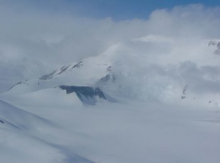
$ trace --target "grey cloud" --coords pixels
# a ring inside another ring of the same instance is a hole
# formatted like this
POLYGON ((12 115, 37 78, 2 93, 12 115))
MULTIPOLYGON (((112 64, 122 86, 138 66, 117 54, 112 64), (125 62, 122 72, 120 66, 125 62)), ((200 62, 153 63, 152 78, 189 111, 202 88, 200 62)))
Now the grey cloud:
POLYGON ((216 55, 219 55, 220 53, 220 42, 218 41, 213 41, 213 40, 209 42, 208 46, 212 46, 216 47, 216 49, 213 53, 216 55))

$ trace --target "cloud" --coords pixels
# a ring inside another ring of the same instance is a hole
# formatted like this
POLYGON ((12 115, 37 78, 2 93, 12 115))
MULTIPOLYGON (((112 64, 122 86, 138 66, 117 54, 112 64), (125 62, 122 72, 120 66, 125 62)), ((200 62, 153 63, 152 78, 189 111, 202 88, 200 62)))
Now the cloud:
POLYGON ((128 20, 114 21, 110 18, 100 19, 85 17, 78 17, 73 14, 46 12, 42 12, 36 8, 32 12, 30 8, 22 7, 14 8, 0 2, 1 7, 0 14, 1 27, 0 28, 0 74, 2 80, 33 78, 41 76, 64 65, 71 63, 90 56, 95 56, 104 53, 112 53, 112 57, 114 61, 113 65, 119 69, 118 76, 123 72, 126 77, 124 83, 128 82, 127 87, 131 87, 131 84, 136 85, 132 91, 137 90, 141 92, 149 90, 157 92, 155 83, 161 84, 161 89, 166 90, 172 87, 184 88, 187 83, 194 92, 219 92, 219 80, 218 76, 220 59, 218 55, 213 55, 217 45, 213 46, 208 46, 210 40, 214 40, 220 38, 220 12, 219 7, 212 8, 208 8, 202 5, 197 5, 179 6, 172 9, 163 9, 154 11, 147 20, 136 19, 128 20), (114 45, 119 45, 113 51, 109 51, 114 45), (143 89, 143 85, 147 86, 143 89))

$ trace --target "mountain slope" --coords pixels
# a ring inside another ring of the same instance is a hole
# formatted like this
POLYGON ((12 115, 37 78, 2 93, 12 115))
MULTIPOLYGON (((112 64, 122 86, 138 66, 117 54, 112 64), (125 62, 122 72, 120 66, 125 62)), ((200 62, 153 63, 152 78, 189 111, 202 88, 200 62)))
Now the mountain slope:
MULTIPOLYGON (((177 58, 183 62, 178 62, 161 57, 163 54, 148 55, 142 51, 138 53, 139 47, 149 48, 149 39, 144 38, 144 42, 134 41, 117 45, 108 49, 105 53, 98 56, 87 58, 79 62, 61 68, 39 78, 20 82, 7 92, 0 96, 6 102, 0 102, 0 152, 5 155, 0 157, 2 161, 11 163, 16 162, 71 163, 140 163, 144 162, 157 163, 165 162, 192 163, 215 163, 220 161, 219 153, 220 149, 219 140, 220 135, 219 126, 219 96, 218 86, 219 80, 219 66, 204 63, 204 59, 210 56, 199 58, 202 62, 194 63, 184 56, 177 58), (118 103, 108 103, 116 101, 113 99, 117 99, 118 103), (162 59, 166 61, 160 64, 162 59)), ((166 44, 162 46, 166 49, 172 41, 168 42, 163 39, 166 44)), ((194 62, 199 57, 200 53, 195 53, 194 62)), ((174 54, 168 50, 171 55, 167 58, 172 58, 174 54)))
POLYGON ((172 38, 160 38, 154 37, 145 37, 114 45, 101 54, 96 56, 86 58, 80 61, 63 67, 39 78, 19 82, 8 91, 5 95, 15 95, 33 92, 56 87, 61 89, 61 86, 84 88, 89 88, 90 92, 81 90, 80 93, 74 92, 82 103, 87 104, 96 104, 99 99, 108 101, 139 100, 158 101, 168 103, 177 103, 202 106, 204 105, 213 107, 220 106, 219 95, 219 83, 220 79, 218 73, 220 69, 218 65, 218 56, 212 54, 219 42, 213 42, 210 44, 208 40, 201 40, 200 44, 189 50, 187 40, 182 40, 172 41, 172 38), (182 55, 178 57, 176 56, 183 53, 177 47, 187 48, 187 51, 187 55, 182 55), (95 92, 98 88, 106 98, 100 98, 95 92), (159 48, 167 50, 162 52, 156 50, 159 48), (84 98, 80 98, 82 93, 84 98), (148 56, 148 53, 153 54, 148 56))
POLYGON ((35 79, 22 81, 18 83, 9 89, 10 90, 4 94, 9 95, 15 95, 33 92, 50 88, 58 87, 64 90, 64 84, 67 87, 74 87, 82 90, 80 91, 72 91, 71 93, 75 92, 81 101, 85 104, 96 104, 98 98, 110 101, 116 101, 111 97, 103 92, 98 86, 97 83, 101 80, 106 76, 107 76, 110 70, 110 64, 102 57, 92 57, 79 62, 68 65, 41 77, 39 79, 35 79), (86 90, 87 87, 87 92, 82 89, 86 90))
POLYGON ((51 131, 56 131, 58 126, 54 123, 46 119, 29 112, 23 110, 10 104, 0 100, 0 143, 1 141, 0 149, 1 155, 0 157, 2 162, 12 163, 16 162, 19 163, 28 162, 39 163, 37 162, 46 163, 60 163, 64 161, 66 162, 87 163, 92 163, 92 162, 76 154, 69 152, 70 153, 65 152, 65 148, 57 147, 56 144, 53 144, 44 140, 51 131))

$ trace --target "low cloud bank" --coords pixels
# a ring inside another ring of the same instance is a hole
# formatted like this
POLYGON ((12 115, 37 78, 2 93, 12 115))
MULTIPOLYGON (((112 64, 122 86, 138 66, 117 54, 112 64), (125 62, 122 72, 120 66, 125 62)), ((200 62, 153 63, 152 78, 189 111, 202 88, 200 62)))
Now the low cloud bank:
POLYGON ((65 16, 61 14, 34 14, 34 12, 18 12, 3 6, 0 12, 1 27, 0 28, 0 80, 19 80, 38 77, 62 66, 90 56, 105 54, 111 55, 113 62, 113 72, 121 78, 120 82, 125 88, 129 87, 132 92, 146 92, 146 90, 153 92, 170 92, 166 90, 178 91, 182 89, 187 85, 193 91, 199 94, 216 93, 220 92, 220 85, 218 73, 220 69, 219 63, 220 58, 218 54, 220 33, 219 29, 220 23, 220 12, 219 7, 213 8, 209 8, 199 5, 178 6, 170 10, 166 9, 157 10, 152 12, 148 20, 143 20, 137 19, 115 22, 111 18, 101 19, 74 17, 73 15, 65 16), (136 85, 136 87, 131 87, 131 85, 136 85))

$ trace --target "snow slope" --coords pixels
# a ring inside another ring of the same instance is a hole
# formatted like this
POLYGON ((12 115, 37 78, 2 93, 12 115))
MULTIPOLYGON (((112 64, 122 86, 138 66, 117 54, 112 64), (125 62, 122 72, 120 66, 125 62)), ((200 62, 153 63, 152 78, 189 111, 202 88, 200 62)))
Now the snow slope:
MULTIPOLYGON (((204 40, 199 46, 204 48, 195 47, 185 55, 172 60, 179 51, 178 44, 188 47, 182 39, 176 42, 166 38, 150 37, 144 37, 125 43, 120 43, 110 48, 102 54, 97 56, 88 58, 61 68, 39 78, 20 82, 7 92, 0 95, 0 152, 4 155, 0 155, 0 159, 7 163, 19 162, 72 163, 146 163, 220 163, 220 144, 219 140, 220 134, 220 116, 218 83, 220 79, 218 75, 219 71, 217 55, 206 56, 213 51, 204 40), (158 46, 163 49, 166 57, 157 50, 158 46), (143 54, 141 48, 150 50, 143 54), (155 41, 157 46, 149 47, 149 43, 154 45, 155 41), (117 99, 118 103, 111 103, 113 99, 117 99), (95 104, 97 105, 85 105, 85 103, 95 104), (155 54, 148 56, 147 52, 155 54)), ((214 43, 215 49, 218 43, 214 43)))
MULTIPOLYGON (((77 87, 89 87, 94 90, 99 89, 105 94, 105 99, 109 101, 123 101, 124 99, 148 101, 161 101, 167 103, 179 103, 190 106, 192 105, 199 106, 215 107, 220 106, 219 93, 218 88, 220 79, 218 76, 218 72, 220 68, 217 64, 219 59, 213 53, 217 42, 212 46, 208 46, 209 41, 205 40, 201 41, 202 43, 188 51, 189 54, 185 56, 181 56, 181 60, 177 61, 174 57, 180 51, 177 51, 178 46, 186 46, 184 40, 172 41, 168 38, 163 38, 162 43, 155 41, 159 38, 146 37, 123 43, 119 43, 109 48, 102 54, 84 59, 80 61, 61 68, 39 78, 29 80, 21 81, 4 94, 9 95, 23 94, 56 87, 59 87, 63 85, 77 87), (149 53, 155 53, 155 57, 149 56, 145 54, 149 50, 142 46, 144 45, 148 48, 149 44, 154 44, 162 48, 165 46, 169 49, 164 56, 156 51, 157 47, 150 49, 149 53), (167 56, 171 60, 165 62, 161 62, 161 58, 167 59, 167 56)), ((79 98, 83 103, 90 104, 96 104, 99 98, 95 93, 94 96, 86 102, 79 98)), ((85 100, 88 95, 84 94, 85 100)))
POLYGON ((69 162, 92 163, 88 160, 75 154, 70 152, 66 153, 65 149, 61 147, 56 147, 56 145, 51 143, 44 140, 47 136, 51 138, 52 131, 56 131, 58 127, 55 123, 46 119, 23 110, 0 100, 0 141, 1 161, 6 163, 21 162, 19 163, 26 162, 31 162, 54 163, 69 162))
MULTIPOLYGON (((127 104, 115 103, 100 103, 95 106, 84 106, 80 103, 73 105, 73 103, 60 103, 62 100, 53 103, 51 99, 45 99, 39 95, 44 93, 40 91, 35 93, 36 100, 33 95, 24 95, 10 100, 14 105, 18 105, 38 117, 42 117, 53 124, 58 124, 55 128, 51 127, 47 128, 43 125, 40 133, 35 133, 30 129, 25 133, 21 133, 25 136, 17 136, 17 132, 4 133, 4 124, 1 124, 1 130, 4 134, 1 138, 1 142, 9 142, 6 147, 1 145, 3 152, 7 154, 0 157, 8 162, 13 162, 14 158, 21 162, 25 159, 31 162, 38 156, 36 161, 45 162, 63 162, 61 163, 77 162, 77 159, 72 158, 79 157, 81 162, 89 162, 88 160, 98 163, 131 163, 135 162, 139 163, 146 162, 156 163, 165 162, 193 163, 197 162, 204 163, 215 163, 219 162, 220 158, 219 152, 220 148, 219 140, 220 132, 219 128, 220 124, 220 110, 217 108, 213 109, 201 108, 188 108, 160 103, 154 104, 153 103, 127 102, 127 104), (22 140, 30 134, 35 135, 29 139, 25 142, 22 140), (8 157, 9 152, 13 157, 8 157), (39 148, 43 152, 38 152, 39 148), (16 151, 12 153, 8 151, 16 151)), ((54 98, 59 100, 55 93, 54 98)), ((33 129, 37 123, 31 126, 33 129)), ((65 100, 70 102, 70 98, 65 100)), ((17 114, 18 118, 21 115, 17 114)), ((12 107, 10 105, 5 107, 12 107)))
POLYGON ((111 65, 110 67, 110 62, 107 62, 105 55, 100 57, 93 57, 85 59, 77 63, 69 64, 71 65, 61 67, 61 68, 43 76, 38 79, 27 80, 19 82, 10 88, 4 95, 9 95, 10 96, 29 93, 46 89, 59 88, 66 91, 66 93, 76 93, 79 99, 82 103, 92 105, 97 103, 97 100, 102 99, 107 100, 112 102, 116 101, 116 100, 101 90, 97 84, 101 81, 107 76, 108 76, 110 71, 111 65), (75 88, 74 91, 68 92, 67 88, 71 88, 69 87, 75 88))
POLYGON ((87 86, 92 86, 107 74, 108 70, 107 70, 110 65, 103 58, 97 57, 93 57, 84 60, 77 63, 74 63, 67 66, 64 66, 57 70, 49 74, 43 76, 38 79, 27 80, 19 82, 11 88, 8 92, 10 94, 18 94, 36 91, 48 88, 59 87, 60 85, 87 86))

